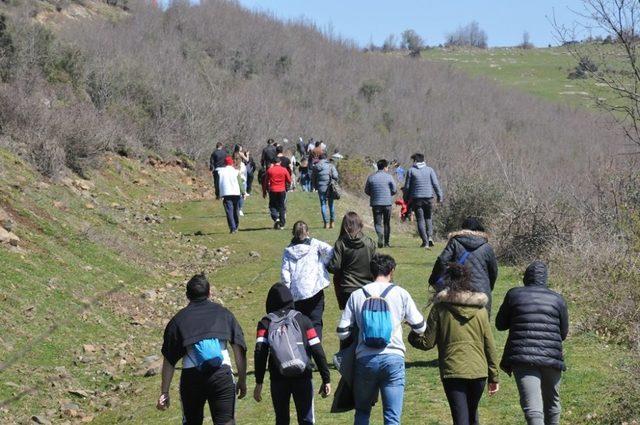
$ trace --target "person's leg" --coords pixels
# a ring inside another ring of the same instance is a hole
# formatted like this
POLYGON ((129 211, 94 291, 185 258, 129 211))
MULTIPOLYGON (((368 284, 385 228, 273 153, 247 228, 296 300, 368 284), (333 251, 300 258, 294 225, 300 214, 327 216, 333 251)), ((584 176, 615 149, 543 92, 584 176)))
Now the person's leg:
POLYGON ((269 210, 271 219, 276 223, 278 222, 279 217, 278 215, 279 213, 277 205, 277 194, 273 192, 269 192, 269 210))
POLYGON ((285 226, 286 220, 286 197, 287 193, 285 192, 281 192, 283 193, 279 193, 278 206, 278 213, 281 226, 285 226))
POLYGON ((375 206, 371 208, 374 220, 374 226, 378 239, 378 247, 381 248, 384 246, 384 230, 383 226, 384 214, 381 207, 375 206))
POLYGON ((236 389, 232 371, 230 367, 226 366, 219 369, 208 378, 207 383, 207 395, 212 419, 214 425, 231 425, 235 424, 235 411, 236 389))
POLYGON ((251 174, 247 174, 246 191, 249 194, 251 194, 252 190, 252 185, 254 177, 254 173, 249 173, 251 174))
POLYGON ((183 413, 183 424, 188 425, 201 425, 203 421, 204 406, 207 399, 205 390, 198 371, 194 369, 184 369, 181 374, 180 381, 180 390, 179 390, 183 413))
POLYGON ((233 218, 235 223, 235 227, 234 230, 237 230, 239 226, 240 222, 240 202, 242 198, 239 196, 232 196, 231 198, 233 210, 233 218))
POLYGON ((329 209, 330 219, 330 223, 334 223, 335 221, 335 212, 334 199, 331 197, 327 197, 327 200, 329 209))
MULTIPOLYGON (((244 203, 245 199, 241 196, 239 199, 238 203, 238 207, 239 211, 242 211, 244 206, 244 203)), ((246 192, 246 187, 245 189, 245 194, 246 192)))
POLYGON ((327 192, 322 192, 318 192, 321 209, 321 213, 323 221, 325 225, 327 224, 329 220, 327 208, 327 192))
POLYGON ((561 409, 559 388, 561 380, 561 371, 553 368, 542 368, 542 394, 544 409, 545 425, 558 425, 560 422, 560 417, 561 409))
POLYGON ((433 209, 432 200, 428 198, 423 204, 424 213, 427 229, 427 233, 428 241, 431 242, 433 241, 433 219, 432 221, 433 209))
POLYGON ((442 379, 442 382, 449 405, 453 422, 454 425, 469 425, 469 409, 467 401, 467 387, 464 379, 442 379))
POLYGON ((520 403, 528 425, 544 425, 543 403, 541 385, 541 372, 536 368, 517 367, 513 370, 520 397, 520 403))
POLYGON ((226 196, 228 197, 223 197, 223 203, 226 216, 228 225, 230 231, 234 231, 236 229, 235 214, 233 202, 232 197, 226 196))
POLYGON ((319 338, 322 340, 323 317, 324 307, 324 291, 320 291, 315 295, 307 299, 295 301, 294 306, 295 310, 299 311, 304 315, 308 317, 317 333, 319 338))
POLYGON ((471 425, 479 425, 479 419, 478 406, 483 394, 486 383, 486 379, 482 378, 483 379, 476 379, 468 380, 467 385, 467 400, 469 423, 471 425))
POLYGON ((271 396, 276 420, 276 425, 290 425, 290 411, 289 407, 292 390, 290 383, 290 380, 282 379, 270 381, 271 396))
POLYGON ((391 224, 392 206, 386 206, 383 211, 384 233, 384 242, 385 246, 389 246, 390 242, 391 224))
POLYGON ((297 420, 299 425, 311 425, 315 423, 314 408, 314 392, 312 378, 302 378, 300 379, 295 379, 291 380, 291 387, 297 414, 297 420))
POLYGON ((372 406, 372 402, 378 391, 379 386, 378 379, 379 369, 378 356, 368 356, 357 359, 355 364, 354 391, 355 412, 354 425, 368 425, 372 406))
POLYGON ((414 206, 413 206, 416 218, 418 232, 422 241, 422 245, 425 246, 428 244, 428 235, 427 235, 424 210, 422 207, 422 202, 418 201, 414 201, 414 206))
POLYGON ((401 421, 403 405, 403 400, 405 384, 405 362, 404 357, 396 355, 382 355, 381 368, 381 375, 380 386, 383 409, 384 425, 399 425, 401 421))

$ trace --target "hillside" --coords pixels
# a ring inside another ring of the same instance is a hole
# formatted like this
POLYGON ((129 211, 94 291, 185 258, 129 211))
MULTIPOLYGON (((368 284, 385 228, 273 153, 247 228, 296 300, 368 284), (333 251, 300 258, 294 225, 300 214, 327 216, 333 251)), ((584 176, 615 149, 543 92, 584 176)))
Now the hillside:
MULTIPOLYGON (((215 287, 215 295, 237 314, 249 340, 262 311, 266 290, 278 277, 279 258, 290 234, 271 230, 264 200, 250 197, 239 234, 229 237, 221 205, 211 199, 208 183, 200 173, 183 168, 183 163, 165 163, 153 158, 145 163, 111 155, 87 180, 72 178, 57 183, 41 181, 29 166, 4 150, 0 152, 0 201, 15 222, 15 231, 21 240, 18 248, 0 246, 3 274, 0 284, 2 363, 0 391, 0 423, 29 423, 33 414, 41 420, 104 423, 176 423, 180 414, 177 404, 164 414, 153 409, 159 386, 157 371, 162 329, 175 310, 184 304, 182 285, 191 274, 205 270, 215 287)), ((622 350, 574 327, 566 348, 569 367, 563 386, 565 420, 572 424, 593 423, 608 412, 616 396, 610 391, 592 391, 603 384, 615 386, 629 357, 622 350)), ((443 424, 448 422, 448 409, 434 363, 435 352, 423 353, 410 350, 405 424, 443 424)), ((427 253, 416 248, 418 241, 411 233, 395 236, 390 253, 399 260, 397 282, 409 290, 421 306, 427 303, 425 280, 438 249, 427 253)), ((494 399, 483 401, 481 412, 484 422, 510 425, 520 414, 514 382, 504 375, 502 392, 494 399)), ((310 222, 314 236, 332 243, 338 233, 321 230, 315 195, 294 193, 289 201, 290 222, 302 218, 310 222)), ((262 424, 273 419, 266 399, 261 406, 249 398, 239 403, 239 421, 243 424, 262 424)), ((327 290, 327 353, 335 353, 338 339, 329 331, 339 316, 331 290, 327 290)), ((501 300, 506 289, 519 283, 519 271, 503 266, 494 299, 501 300)), ((351 415, 328 415, 329 400, 317 400, 318 424, 345 423, 351 415)), ((357 199, 349 198, 339 203, 339 214, 348 206, 366 214, 368 207, 357 199)), ((495 332, 500 351, 506 335, 495 332)), ((579 306, 571 304, 573 315, 579 306)))

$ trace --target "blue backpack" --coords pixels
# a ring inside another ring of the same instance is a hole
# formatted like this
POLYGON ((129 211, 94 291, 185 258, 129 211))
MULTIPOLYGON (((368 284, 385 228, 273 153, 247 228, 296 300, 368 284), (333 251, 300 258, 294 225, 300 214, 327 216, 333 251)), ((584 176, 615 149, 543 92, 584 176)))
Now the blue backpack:
MULTIPOLYGON (((471 253, 472 252, 470 252, 463 248, 463 252, 456 262, 460 265, 464 265, 471 253)), ((442 289, 444 282, 444 274, 437 279, 435 287, 438 291, 442 289)))
POLYGON ((201 340, 192 346, 192 350, 193 357, 188 354, 189 357, 194 364, 197 370, 204 373, 212 373, 220 367, 223 361, 222 348, 220 341, 216 338, 211 338, 201 340))
POLYGON ((393 325, 391 313, 385 297, 396 285, 390 285, 383 291, 379 297, 373 297, 363 288, 366 299, 362 306, 361 317, 362 315, 363 340, 364 344, 369 347, 378 349, 386 347, 390 343, 393 330, 393 325))

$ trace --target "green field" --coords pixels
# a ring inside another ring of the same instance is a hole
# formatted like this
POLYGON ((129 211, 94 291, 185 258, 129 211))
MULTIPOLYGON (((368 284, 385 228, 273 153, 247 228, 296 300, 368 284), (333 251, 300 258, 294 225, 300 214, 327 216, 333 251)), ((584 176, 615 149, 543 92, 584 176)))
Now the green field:
MULTIPOLYGON (((221 204, 210 199, 206 181, 199 180, 192 172, 174 167, 158 170, 131 160, 114 157, 91 178, 96 187, 85 191, 72 190, 66 184, 39 185, 31 169, 4 151, 0 151, 0 202, 18 217, 18 234, 23 240, 23 250, 15 253, 0 246, 0 303, 3 313, 0 319, 0 362, 12 361, 0 375, 0 423, 27 423, 35 414, 57 423, 66 419, 72 422, 155 424, 180 422, 177 375, 172 388, 173 407, 164 413, 154 409, 159 389, 159 375, 145 377, 146 357, 159 354, 163 327, 175 311, 185 304, 183 282, 193 273, 206 270, 218 296, 235 313, 243 326, 252 355, 254 328, 263 313, 265 292, 279 277, 280 256, 290 237, 289 232, 271 230, 265 202, 258 195, 249 198, 239 234, 229 236, 221 204), (162 223, 150 224, 139 214, 160 216, 162 223), (114 294, 100 296, 113 288, 114 294)), ((597 423, 614 399, 608 388, 624 380, 621 368, 628 359, 623 349, 573 329, 566 347, 568 369, 562 387, 564 424, 597 423)), ((448 407, 439 379, 435 351, 423 353, 409 348, 407 355, 407 385, 403 423, 410 424, 450 424, 448 407)), ((441 244, 433 251, 418 249, 419 240, 410 232, 393 236, 391 253, 399 262, 396 282, 409 290, 419 305, 427 305, 428 295, 426 280, 441 244)), ((495 398, 484 397, 480 410, 484 423, 503 424, 523 423, 513 380, 502 374, 502 390, 495 398)), ((310 223, 314 237, 333 243, 338 231, 322 231, 317 198, 312 194, 293 193, 289 202, 289 223, 302 218, 310 223)), ((267 387, 261 405, 250 397, 254 382, 250 371, 248 397, 238 402, 238 424, 266 424, 274 422, 267 387)), ((332 331, 338 320, 338 309, 331 289, 326 290, 325 347, 329 357, 336 351, 338 340, 332 331)), ((318 424, 342 424, 351 422, 351 414, 329 415, 330 400, 317 399, 316 412, 318 424)), ((520 271, 502 267, 494 295, 496 309, 507 289, 520 281, 520 271)), ((363 201, 349 197, 339 203, 339 214, 353 208, 366 215, 369 209, 363 201)), ((498 347, 501 352, 506 335, 495 331, 498 347)), ((374 408, 373 424, 381 424, 380 407, 374 408)), ((336 371, 332 371, 334 389, 338 379, 336 371)), ((570 305, 573 316, 578 306, 570 305)))

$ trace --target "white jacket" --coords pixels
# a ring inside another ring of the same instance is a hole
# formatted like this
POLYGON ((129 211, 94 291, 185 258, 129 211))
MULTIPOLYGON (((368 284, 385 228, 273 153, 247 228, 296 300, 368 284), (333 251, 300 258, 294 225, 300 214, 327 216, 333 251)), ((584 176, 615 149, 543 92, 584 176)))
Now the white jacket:
POLYGON ((240 172, 232 166, 227 166, 217 169, 216 171, 219 177, 219 183, 220 195, 221 197, 230 196, 240 196, 242 192, 241 193, 240 176, 240 172))
POLYGON ((316 239, 310 238, 305 242, 287 247, 284 252, 282 261, 281 276, 281 282, 288 287, 291 291, 294 301, 304 300, 312 297, 325 288, 330 284, 329 277, 326 266, 333 256, 333 248, 328 244, 316 239))

